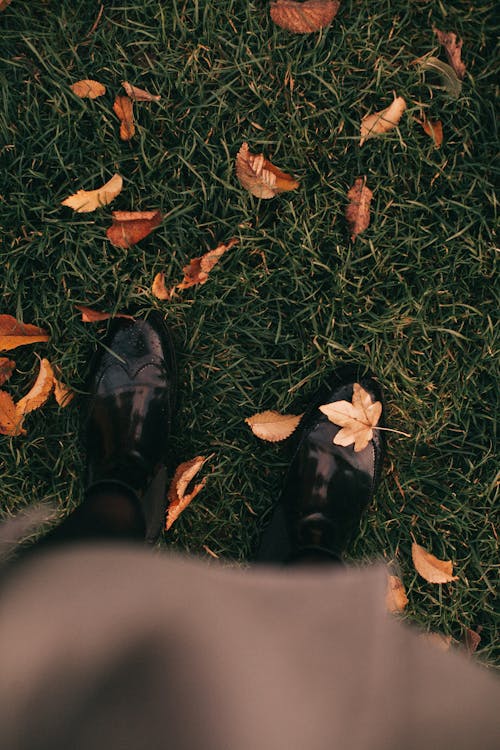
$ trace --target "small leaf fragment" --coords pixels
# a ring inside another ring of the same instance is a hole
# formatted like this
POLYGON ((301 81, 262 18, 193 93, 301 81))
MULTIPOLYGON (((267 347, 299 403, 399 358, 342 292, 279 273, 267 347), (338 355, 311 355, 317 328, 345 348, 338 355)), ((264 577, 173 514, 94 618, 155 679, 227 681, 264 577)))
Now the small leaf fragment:
POLYGON ((333 444, 346 447, 354 443, 354 452, 361 452, 373 438, 373 428, 377 425, 382 413, 382 403, 378 401, 373 402, 369 393, 358 383, 354 383, 352 399, 352 403, 343 400, 320 406, 320 411, 334 424, 343 428, 334 435, 333 444))
POLYGON ((0 0, 0 12, 4 11, 10 4, 13 1, 11 0, 0 0))
POLYGON ((123 81, 122 84, 128 96, 131 100, 140 101, 153 101, 157 102, 160 101, 161 97, 160 95, 154 95, 150 93, 146 90, 139 88, 133 85, 126 81, 123 81))
POLYGON ((170 299, 171 295, 167 289, 165 283, 165 272, 160 272, 155 275, 152 286, 152 292, 155 297, 161 300, 165 300, 170 299))
POLYGON ((427 582, 432 583, 440 584, 458 580, 458 576, 453 576, 453 566, 451 561, 440 560, 430 553, 426 551, 423 547, 414 542, 412 544, 412 558, 414 566, 417 571, 427 582))
POLYGON ((135 126, 133 116, 133 101, 127 96, 117 96, 113 105, 113 109, 120 121, 120 138, 124 141, 128 141, 135 135, 135 126))
POLYGON ((16 408, 16 406, 10 394, 4 391, 0 391, 0 434, 8 436, 17 436, 25 433, 21 425, 22 419, 19 418, 16 408))
POLYGON ((103 95, 106 93, 106 87, 101 83, 91 79, 83 79, 72 84, 70 87, 75 95, 81 98, 87 98, 94 99, 103 95))
POLYGON ((407 599, 405 588, 400 578, 394 575, 388 575, 386 595, 386 609, 391 613, 399 612, 404 610, 408 603, 408 597, 407 599))
POLYGON ((456 34, 452 32, 443 32, 436 28, 432 29, 437 36, 439 41, 444 47, 450 64, 459 79, 463 79, 466 72, 466 67, 461 58, 461 54, 463 41, 458 39, 456 34))
POLYGON ((73 390, 68 386, 54 376, 54 393, 55 399, 57 403, 61 408, 66 408, 73 399, 75 395, 73 390))
POLYGON ((54 387, 54 372, 48 360, 44 358, 40 362, 39 372, 34 384, 28 393, 16 403, 16 409, 17 415, 20 421, 28 413, 43 406, 48 399, 54 387))
POLYGON ((481 641, 481 637, 479 633, 480 629, 480 625, 477 630, 477 631, 467 628, 465 633, 464 640, 464 645, 466 650, 469 655, 472 655, 477 649, 481 641))
POLYGON ((370 204, 374 193, 366 186, 366 177, 363 178, 357 178, 347 195, 349 202, 345 212, 347 222, 351 231, 351 240, 354 241, 356 237, 368 227, 370 223, 370 204))
POLYGON ((82 322, 87 323, 99 322, 113 318, 122 318, 134 320, 134 317, 130 315, 121 313, 112 313, 96 311, 88 307, 80 305, 75 305, 75 308, 81 312, 82 316, 82 322))
POLYGON ((124 248, 128 248, 147 236, 155 228, 161 223, 163 217, 160 211, 154 210, 152 211, 135 212, 117 211, 112 212, 112 226, 106 231, 106 235, 113 245, 124 248))
POLYGON ((425 133, 431 137, 434 141, 436 149, 441 147, 443 140, 443 131, 442 122, 439 120, 433 121, 429 120, 424 116, 422 120, 416 118, 416 120, 422 127, 425 133))
POLYGON ((436 647, 442 651, 447 651, 450 649, 452 638, 450 635, 445 635, 441 633, 437 632, 428 632, 424 633, 420 633, 418 636, 428 643, 436 647))
POLYGON ((263 199, 270 199, 282 192, 294 190, 299 187, 299 183, 290 176, 277 168, 261 154, 251 154, 247 143, 243 143, 236 158, 236 173, 241 185, 253 195, 263 199))
POLYGON ((187 493, 188 486, 207 460, 205 456, 198 456, 190 460, 182 463, 177 467, 168 492, 169 505, 167 509, 166 524, 165 529, 168 531, 179 516, 206 484, 206 477, 198 484, 194 486, 193 490, 189 493, 187 493))
POLYGON ((183 268, 184 280, 173 288, 183 290, 199 284, 201 285, 206 283, 210 271, 219 261, 222 255, 239 242, 236 238, 232 238, 227 244, 222 243, 216 248, 206 253, 202 256, 192 259, 189 264, 183 268))
POLYGON ((111 179, 100 188, 95 190, 87 191, 82 189, 65 199, 61 204, 72 208, 77 212, 93 212, 98 208, 107 205, 116 198, 121 191, 123 186, 123 179, 119 174, 115 173, 111 179))
POLYGON ((391 105, 382 111, 366 115, 361 122, 361 130, 360 146, 362 146, 366 140, 385 133, 389 131, 397 126, 407 106, 403 97, 395 97, 391 105))
POLYGON ((285 415, 273 410, 268 410, 245 419, 252 431, 258 438, 271 442, 278 442, 286 439, 294 432, 300 422, 303 414, 295 415, 285 415))
POLYGON ((293 0, 276 0, 270 4, 270 14, 273 21, 280 27, 294 33, 304 34, 315 32, 329 25, 337 14, 340 4, 337 0, 306 0, 303 2, 297 2, 293 0))
POLYGON ((454 69, 446 63, 433 56, 429 56, 415 60, 414 63, 419 64, 422 70, 426 71, 428 70, 436 72, 440 75, 446 90, 453 98, 457 98, 460 96, 462 88, 462 82, 458 77, 454 69))
POLYGON ((0 357, 0 385, 3 385, 11 376, 14 370, 16 365, 15 361, 9 359, 5 357, 0 357))
POLYGON ((3 313, 0 317, 0 351, 7 351, 24 345, 41 342, 47 342, 49 339, 49 335, 45 330, 34 325, 21 323, 12 316, 3 313))

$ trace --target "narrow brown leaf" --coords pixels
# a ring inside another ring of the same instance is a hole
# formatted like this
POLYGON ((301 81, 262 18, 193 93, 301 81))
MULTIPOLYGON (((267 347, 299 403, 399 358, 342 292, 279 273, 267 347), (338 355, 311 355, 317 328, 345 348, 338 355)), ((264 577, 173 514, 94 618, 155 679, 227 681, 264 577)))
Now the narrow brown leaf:
POLYGON ((75 193, 64 200, 61 204, 72 208, 77 212, 92 212, 98 208, 109 204, 121 192, 123 185, 123 179, 117 172, 109 181, 100 188, 90 191, 80 190, 75 193))
POLYGON ((0 317, 0 351, 7 351, 25 345, 40 342, 45 342, 49 340, 49 335, 45 330, 36 326, 29 324, 20 323, 12 316, 3 313, 0 317))
POLYGON ((9 359, 5 357, 0 357, 0 385, 3 385, 11 376, 14 370, 16 365, 15 361, 9 359))
POLYGON ((222 255, 239 242, 236 238, 232 238, 227 244, 222 243, 216 248, 199 257, 192 259, 189 264, 183 268, 184 277, 183 281, 175 286, 176 289, 186 289, 195 285, 206 283, 210 271, 219 261, 222 255))
POLYGON ((425 133, 431 137, 434 141, 436 148, 440 148, 442 144, 443 140, 443 131, 442 122, 439 120, 433 121, 429 120, 424 116, 422 120, 415 118, 416 122, 418 122, 422 127, 425 133))
POLYGON ((465 64, 461 61, 461 54, 463 43, 463 41, 458 39, 456 34, 452 32, 443 32, 436 28, 433 28, 434 32, 437 36, 440 43, 444 46, 448 60, 458 77, 462 80, 465 76, 466 68, 465 64))
POLYGON ((160 95, 154 95, 150 93, 146 90, 139 88, 133 85, 126 81, 123 81, 122 84, 127 94, 131 100, 140 101, 153 101, 157 102, 160 101, 161 97, 160 95))
POLYGON ((373 195, 372 191, 366 186, 366 177, 356 179, 354 184, 349 191, 347 195, 349 202, 345 212, 347 222, 351 231, 351 240, 353 240, 370 225, 370 205, 373 195))
POLYGON ((94 99, 103 95, 106 93, 106 87, 101 83, 91 79, 84 79, 74 83, 70 86, 71 90, 80 98, 87 98, 94 99))
POLYGON ((171 295, 167 289, 165 283, 165 273, 159 271, 154 278, 152 286, 152 292, 155 297, 161 300, 165 300, 170 299, 171 295))
POLYGON ((113 105, 113 109, 120 121, 120 137, 124 142, 129 140, 135 135, 135 128, 133 116, 133 101, 127 96, 117 96, 113 105))
POLYGON ((82 322, 87 323, 99 322, 113 318, 122 318, 134 320, 134 317, 130 315, 121 313, 115 313, 99 312, 85 306, 79 305, 75 305, 75 308, 81 312, 82 316, 82 322))
POLYGON ((198 484, 194 486, 193 490, 187 494, 187 487, 208 459, 202 456, 198 456, 193 459, 182 463, 177 467, 168 492, 169 505, 167 509, 166 525, 165 528, 168 532, 174 522, 206 484, 206 477, 198 484))
POLYGON ((382 413, 382 402, 373 402, 369 393, 358 383, 354 383, 352 399, 352 403, 344 400, 330 403, 319 407, 320 411, 334 424, 343 428, 334 435, 333 444, 344 446, 354 445, 354 451, 359 452, 366 448, 373 436, 373 428, 377 425, 382 413))
POLYGON ((0 0, 0 12, 4 11, 10 4, 13 1, 11 0, 0 0))
POLYGON ((360 131, 361 129, 360 147, 365 141, 378 135, 384 134, 397 126, 407 106, 405 100, 401 97, 395 97, 391 105, 382 111, 366 115, 362 120, 360 131))
POLYGON ((151 211, 137 212, 115 211, 112 214, 112 226, 106 231, 106 235, 113 245, 118 246, 123 248, 127 248, 144 238, 155 228, 161 223, 163 217, 160 211, 155 210, 151 211))
POLYGON ((465 648, 468 654, 472 655, 477 649, 480 643, 481 639, 480 633, 468 628, 467 627, 464 638, 464 642, 465 648))
POLYGON ((294 33, 302 34, 315 32, 329 25, 337 14, 340 4, 337 0, 306 0, 303 2, 297 2, 293 0, 276 0, 270 4, 270 12, 272 20, 280 27, 294 33))
POLYGON ((15 403, 9 393, 0 390, 0 434, 10 436, 17 436, 22 434, 26 434, 21 425, 22 420, 18 416, 15 403))
POLYGON ((282 192, 294 190, 299 187, 299 183, 290 176, 277 168, 261 154, 253 154, 249 152, 248 144, 243 142, 236 159, 236 173, 241 185, 257 198, 270 199, 282 192))
POLYGON ((458 576, 453 576, 453 566, 451 561, 446 561, 440 560, 413 541, 412 548, 412 557, 414 566, 417 571, 427 582, 432 583, 440 584, 458 580, 458 576))
POLYGON ((43 406, 48 399, 54 387, 54 375, 53 370, 48 360, 44 358, 40 362, 39 372, 34 384, 27 394, 17 402, 16 407, 17 416, 20 421, 28 413, 43 406))
POLYGON ((388 575, 386 595, 386 607, 389 612, 394 613, 399 612, 404 610, 408 603, 408 597, 407 599, 405 588, 401 580, 398 576, 388 575))
POLYGON ((286 439, 292 434, 298 425, 303 415, 285 415, 273 410, 268 410, 245 419, 252 431, 258 438, 271 442, 278 442, 286 439))
POLYGON ((69 405, 69 404, 73 399, 75 395, 73 390, 68 386, 54 376, 54 394, 57 404, 63 408, 69 405))

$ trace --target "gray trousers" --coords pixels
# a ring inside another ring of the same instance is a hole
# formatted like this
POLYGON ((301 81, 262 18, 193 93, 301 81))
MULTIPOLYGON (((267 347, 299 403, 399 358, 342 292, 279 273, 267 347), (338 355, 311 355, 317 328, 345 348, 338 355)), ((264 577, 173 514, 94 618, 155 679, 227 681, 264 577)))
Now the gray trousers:
POLYGON ((135 547, 117 544, 78 546, 33 556, 6 574, 0 592, 0 742, 4 750, 110 750, 170 748, 184 750, 482 750, 500 747, 500 695, 498 679, 459 653, 443 653, 385 613, 385 574, 382 568, 231 569, 135 547))

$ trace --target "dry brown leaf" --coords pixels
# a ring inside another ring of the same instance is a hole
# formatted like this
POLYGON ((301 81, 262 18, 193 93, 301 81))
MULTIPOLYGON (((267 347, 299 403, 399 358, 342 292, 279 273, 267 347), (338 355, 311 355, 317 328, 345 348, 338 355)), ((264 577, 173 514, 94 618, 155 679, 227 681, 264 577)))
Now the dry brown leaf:
POLYGON ((430 553, 426 551, 423 547, 414 542, 412 543, 412 557, 414 566, 417 571, 427 582, 432 583, 440 584, 458 580, 458 576, 453 576, 453 566, 451 561, 446 561, 440 560, 430 553))
POLYGON ((112 226, 106 231, 106 235, 113 245, 124 248, 128 248, 147 236, 150 232, 160 224, 163 218, 161 212, 157 210, 152 211, 136 212, 116 211, 112 213, 113 221, 112 226))
POLYGON ((133 101, 127 96, 117 96, 113 105, 113 109, 120 121, 120 138, 124 141, 128 141, 135 135, 135 128, 133 116, 133 101))
POLYGON ((134 320, 134 317, 130 315, 121 313, 115 313, 99 312, 85 306, 79 305, 75 305, 75 308, 81 312, 82 316, 82 322, 87 323, 99 322, 113 318, 122 318, 134 320))
POLYGON ((11 376, 14 370, 16 365, 15 361, 9 359, 5 357, 0 357, 0 385, 3 385, 11 376))
POLYGON ((468 654, 472 655, 477 649, 480 643, 481 639, 480 633, 481 626, 479 626, 477 631, 467 628, 465 633, 464 640, 464 645, 466 650, 468 654))
POLYGON ((206 462, 207 458, 202 456, 198 456, 193 459, 182 463, 177 467, 168 492, 169 505, 167 509, 166 525, 165 528, 167 532, 178 517, 205 485, 206 481, 206 477, 198 484, 196 484, 191 492, 186 494, 188 485, 206 462))
POLYGON ((366 115, 361 122, 361 131, 360 146, 362 146, 366 140, 387 132, 397 126, 407 106, 403 97, 395 97, 391 105, 382 111, 366 115))
POLYGON ((109 204, 121 192, 123 185, 123 178, 116 172, 111 179, 100 188, 90 191, 86 191, 82 189, 62 201, 62 205, 72 208, 77 212, 93 212, 98 208, 109 204))
POLYGON ((320 406, 320 410, 334 424, 343 428, 334 435, 333 444, 347 446, 354 444, 354 451, 359 452, 365 448, 373 437, 373 429, 377 424, 382 413, 382 402, 373 402, 369 393, 363 389, 359 383, 354 383, 352 399, 352 403, 343 400, 320 406))
POLYGON ((25 345, 40 342, 45 342, 49 340, 49 335, 45 330, 34 325, 21 323, 16 320, 13 316, 2 314, 0 317, 0 351, 7 351, 25 345))
POLYGON ((443 140, 443 129, 441 120, 432 121, 427 119, 424 114, 424 116, 422 120, 415 118, 416 122, 421 125, 425 133, 431 137, 434 141, 436 148, 440 148, 442 144, 443 140))
POLYGON ((206 283, 210 271, 219 261, 222 255, 239 242, 236 238, 232 238, 227 244, 222 243, 216 248, 199 257, 195 258, 190 261, 189 265, 183 268, 184 277, 183 281, 175 286, 174 289, 186 289, 196 285, 206 283))
POLYGON ((131 100, 140 101, 160 101, 161 97, 160 95, 154 95, 150 93, 146 90, 139 88, 133 85, 126 81, 123 81, 122 84, 128 96, 131 100))
POLYGON ((101 83, 91 79, 84 79, 74 83, 70 87, 73 92, 80 98, 87 98, 94 99, 103 95, 106 93, 106 87, 101 83))
POLYGON ((419 634, 422 639, 438 648, 443 651, 448 651, 451 645, 452 639, 451 635, 446 635, 436 632, 428 632, 419 634))
POLYGON ((22 419, 19 418, 16 408, 16 406, 10 394, 4 391, 0 391, 0 434, 10 436, 17 436, 22 434, 26 434, 21 425, 22 419))
POLYGON ((0 0, 0 12, 3 11, 9 6, 12 1, 13 0, 0 0))
POLYGON ((337 14, 340 4, 337 0, 306 0, 303 2, 297 2, 293 0, 276 0, 270 4, 270 12, 272 20, 280 27, 292 32, 301 34, 315 32, 329 25, 337 14))
POLYGON ((38 375, 34 384, 27 394, 16 403, 16 410, 18 418, 21 422, 24 415, 44 405, 48 399, 54 387, 54 373, 52 367, 47 359, 40 360, 40 367, 38 375))
POLYGON ((152 292, 154 296, 161 300, 165 300, 170 299, 171 295, 165 284, 165 273, 159 271, 154 278, 152 286, 152 292))
POLYGON ((370 225, 370 205, 373 195, 372 191, 366 186, 366 177, 356 179, 354 184, 349 191, 347 195, 349 202, 345 212, 347 222, 351 231, 351 240, 353 240, 370 225))
POLYGON ((298 425, 303 415, 285 415, 273 410, 268 410, 245 419, 245 421, 250 427, 252 431, 258 438, 272 442, 278 442, 286 439, 292 434, 298 425))
POLYGON ((236 159, 236 173, 241 185, 257 198, 270 199, 282 192, 294 190, 299 187, 299 183, 290 176, 277 168, 261 154, 253 154, 249 152, 248 144, 243 142, 236 159))
POLYGON ((57 404, 63 408, 69 405, 69 404, 73 399, 75 395, 73 390, 68 386, 54 376, 54 394, 57 404))
POLYGON ((461 59, 461 54, 463 41, 458 39, 456 34, 452 32, 443 32, 436 28, 433 28, 434 32, 437 36, 439 41, 445 48, 449 63, 459 78, 463 80, 467 68, 461 59))
POLYGON ((401 580, 398 576, 388 575, 386 595, 386 607, 389 612, 394 613, 399 612, 404 610, 408 603, 408 597, 407 599, 405 588, 401 580))

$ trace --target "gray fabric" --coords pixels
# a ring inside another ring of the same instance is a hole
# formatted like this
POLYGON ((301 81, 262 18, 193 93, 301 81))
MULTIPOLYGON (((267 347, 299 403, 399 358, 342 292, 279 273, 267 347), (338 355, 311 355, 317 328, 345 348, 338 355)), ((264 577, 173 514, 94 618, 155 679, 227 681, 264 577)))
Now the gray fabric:
POLYGON ((2 747, 12 750, 114 750, 163 748, 217 750, 464 750, 497 748, 499 692, 497 679, 459 654, 444 654, 386 615, 384 607, 385 575, 381 567, 342 570, 338 568, 231 570, 130 546, 77 547, 32 558, 10 572, 1 589, 0 646, 0 732, 2 747))

